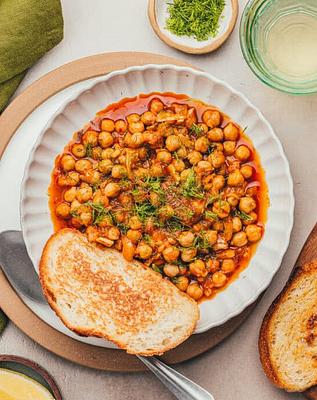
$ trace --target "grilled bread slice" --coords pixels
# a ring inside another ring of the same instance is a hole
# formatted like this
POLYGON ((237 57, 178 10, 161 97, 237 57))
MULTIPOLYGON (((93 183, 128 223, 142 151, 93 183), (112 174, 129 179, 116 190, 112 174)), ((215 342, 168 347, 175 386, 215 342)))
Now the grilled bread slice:
POLYGON ((300 267, 296 268, 286 286, 270 307, 263 321, 260 332, 259 343, 260 358, 265 372, 268 377, 275 385, 288 391, 303 391, 312 386, 317 384, 317 260, 300 267))
POLYGON ((127 262, 119 252, 109 249, 102 249, 88 242, 85 235, 76 230, 65 228, 54 234, 47 242, 43 251, 40 263, 40 278, 44 293, 50 305, 66 326, 73 331, 82 336, 95 336, 110 340, 129 353, 147 356, 161 354, 177 346, 191 335, 199 318, 199 309, 197 303, 188 296, 180 291, 170 282, 164 279, 157 273, 137 262, 127 262))

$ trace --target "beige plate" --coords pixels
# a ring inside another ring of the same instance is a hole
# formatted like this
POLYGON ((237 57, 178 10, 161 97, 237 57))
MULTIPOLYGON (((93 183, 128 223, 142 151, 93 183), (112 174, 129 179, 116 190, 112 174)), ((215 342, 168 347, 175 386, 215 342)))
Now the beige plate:
MULTIPOLYGON (((117 52, 97 55, 81 59, 62 66, 44 76, 30 86, 10 104, 0 117, 0 157, 4 152, 7 144, 14 135, 18 127, 37 107, 55 94, 68 87, 84 80, 134 65, 153 64, 166 64, 187 65, 179 60, 164 56, 146 53, 130 52, 117 52)), ((102 370, 113 371, 139 371, 147 368, 134 356, 127 355, 124 351, 99 347, 83 343, 69 337, 52 328, 35 315, 23 302, 10 285, 0 270, 0 306, 12 321, 27 335, 43 347, 62 357, 85 366, 102 370)), ((238 316, 232 319, 223 325, 212 329, 202 334, 193 335, 183 344, 165 354, 162 359, 168 363, 172 364, 185 361, 203 353, 212 348, 234 332, 253 310, 255 303, 246 309, 238 316)))
POLYGON ((169 32, 165 27, 165 20, 168 15, 167 10, 166 0, 149 0, 148 5, 148 16, 153 29, 159 38, 168 45, 186 53, 195 54, 203 54, 211 52, 220 47, 228 38, 234 29, 237 19, 239 7, 238 0, 226 0, 225 8, 223 13, 223 17, 220 21, 219 32, 216 37, 203 42, 199 42, 195 39, 184 37, 179 37, 169 32))

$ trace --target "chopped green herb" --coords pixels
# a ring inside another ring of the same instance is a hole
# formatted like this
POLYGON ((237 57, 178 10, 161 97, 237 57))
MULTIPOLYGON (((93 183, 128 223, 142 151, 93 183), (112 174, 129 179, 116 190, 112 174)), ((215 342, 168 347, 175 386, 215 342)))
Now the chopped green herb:
POLYGON ((208 156, 210 154, 218 148, 217 144, 213 143, 209 145, 207 152, 208 156))
POLYGON ((252 219, 252 217, 246 213, 242 211, 236 209, 235 211, 234 209, 233 215, 238 217, 243 220, 247 221, 251 221, 252 219))
POLYGON ((89 206, 92 210, 92 220, 94 225, 96 225, 102 221, 103 221, 105 217, 109 217, 112 222, 113 222, 113 216, 111 212, 111 211, 106 208, 100 203, 95 203, 90 201, 86 203, 84 203, 84 204, 89 206))
POLYGON ((179 36, 184 36, 193 37, 198 41, 203 41, 216 36, 219 28, 219 21, 225 5, 225 0, 174 0, 171 2, 167 2, 169 16, 166 21, 166 28, 171 32, 179 36))
POLYGON ((190 132, 196 136, 200 136, 204 133, 203 129, 196 124, 194 124, 196 123, 192 124, 190 128, 190 132))
POLYGON ((203 249, 205 250, 210 248, 211 247, 204 233, 204 231, 202 231, 199 236, 196 236, 193 243, 193 247, 197 248, 198 249, 203 249))
POLYGON ((78 210, 72 210, 74 211, 70 211, 70 215, 73 217, 75 217, 75 218, 80 216, 78 212, 76 211, 78 210))
POLYGON ((150 203, 149 201, 144 201, 146 202, 139 203, 135 203, 134 208, 134 212, 139 218, 143 223, 146 219, 156 215, 157 211, 157 208, 150 203))
POLYGON ((95 183, 91 184, 93 192, 97 191, 98 190, 100 186, 100 182, 95 183))
POLYGON ((216 220, 218 219, 218 215, 215 213, 211 211, 205 211, 205 217, 209 219, 213 219, 216 220))
POLYGON ((121 223, 116 222, 116 225, 122 234, 126 234, 129 229, 130 229, 129 226, 121 223))
POLYGON ((143 182, 143 186, 150 191, 159 194, 160 196, 164 196, 164 191, 161 186, 161 178, 159 177, 151 177, 147 176, 143 182))
POLYGON ((152 241, 152 239, 150 235, 148 234, 143 234, 143 240, 147 243, 151 243, 152 241))
POLYGON ((169 219, 165 222, 165 228, 173 232, 180 231, 185 229, 189 227, 177 216, 175 215, 169 219))
POLYGON ((213 195, 208 197, 206 203, 205 207, 207 207, 207 206, 212 204, 213 203, 217 200, 219 200, 220 196, 218 193, 217 195, 213 195))
POLYGON ((151 266, 152 270, 161 274, 162 274, 162 271, 157 265, 153 264, 151 266))
POLYGON ((90 143, 89 142, 86 146, 86 157, 92 158, 93 152, 93 145, 90 143))
POLYGON ((201 187, 198 183, 197 181, 195 172, 191 169, 184 183, 182 184, 181 189, 181 194, 186 197, 192 197, 201 199, 204 198, 204 194, 201 187))

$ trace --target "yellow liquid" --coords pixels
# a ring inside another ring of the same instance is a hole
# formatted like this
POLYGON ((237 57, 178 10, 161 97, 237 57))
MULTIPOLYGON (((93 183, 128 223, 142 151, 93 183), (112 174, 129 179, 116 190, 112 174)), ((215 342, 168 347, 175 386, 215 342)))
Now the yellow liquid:
POLYGON ((47 389, 34 380, 22 374, 9 370, 0 368, 0 400, 54 400, 53 396, 49 392, 47 389))
POLYGON ((284 75, 300 79, 309 79, 312 75, 317 74, 317 19, 310 15, 303 13, 293 13, 279 18, 267 33, 267 54, 271 62, 279 72, 284 75))

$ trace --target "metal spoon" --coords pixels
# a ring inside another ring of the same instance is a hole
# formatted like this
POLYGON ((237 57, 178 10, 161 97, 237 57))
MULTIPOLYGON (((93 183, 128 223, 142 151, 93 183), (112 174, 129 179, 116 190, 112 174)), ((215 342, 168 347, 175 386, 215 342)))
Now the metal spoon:
MULTIPOLYGON (((29 299, 38 303, 46 304, 45 296, 43 296, 39 280, 27 252, 21 231, 12 231, 0 232, 0 265, 8 280, 18 293, 21 293, 29 299)), ((174 395, 177 399, 184 400, 215 400, 213 396, 204 389, 173 369, 154 357, 145 357, 137 356, 161 381, 174 395)))

